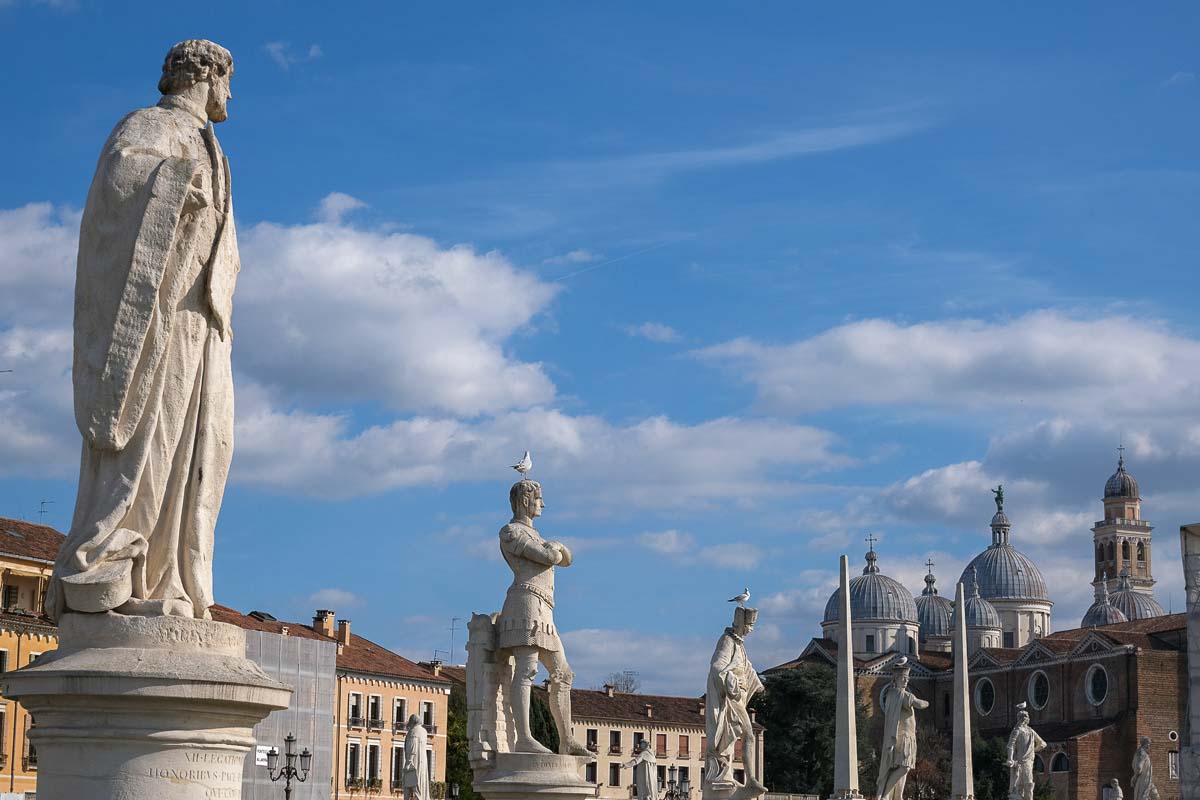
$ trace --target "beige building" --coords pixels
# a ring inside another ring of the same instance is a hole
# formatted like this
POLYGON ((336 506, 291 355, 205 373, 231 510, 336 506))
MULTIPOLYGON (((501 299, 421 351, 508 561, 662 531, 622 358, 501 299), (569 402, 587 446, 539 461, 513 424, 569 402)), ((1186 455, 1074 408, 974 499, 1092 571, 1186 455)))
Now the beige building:
MULTIPOLYGON (((52 569, 53 562, 64 536, 50 527, 4 518, 0 518, 0 656, 0 672, 17 669, 33 662, 42 653, 56 649, 58 643, 57 628, 41 615, 42 600, 52 569)), ((0 698, 0 793, 32 794, 36 791, 37 769, 37 752, 30 744, 27 733, 34 721, 21 705, 5 698, 0 698)))

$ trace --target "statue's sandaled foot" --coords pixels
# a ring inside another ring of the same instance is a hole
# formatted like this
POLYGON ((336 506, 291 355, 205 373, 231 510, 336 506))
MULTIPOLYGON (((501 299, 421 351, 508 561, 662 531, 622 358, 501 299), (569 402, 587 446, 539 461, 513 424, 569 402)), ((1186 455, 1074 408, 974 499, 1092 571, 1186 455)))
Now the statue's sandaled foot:
POLYGON ((577 741, 572 739, 561 743, 559 748, 560 754, 566 755, 590 757, 594 754, 577 741))
POLYGON ((543 745, 531 736, 530 738, 518 738, 515 744, 515 752, 524 753, 536 753, 553 754, 553 751, 543 745))

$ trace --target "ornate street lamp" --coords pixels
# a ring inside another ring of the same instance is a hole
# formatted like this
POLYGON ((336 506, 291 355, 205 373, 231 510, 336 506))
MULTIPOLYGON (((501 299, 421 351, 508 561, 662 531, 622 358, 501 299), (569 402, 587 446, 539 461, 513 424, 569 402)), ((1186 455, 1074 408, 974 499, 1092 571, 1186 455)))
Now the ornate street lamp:
POLYGON ((664 800, 689 800, 690 794, 690 781, 688 777, 683 777, 677 781, 677 777, 678 771, 676 765, 671 765, 668 770, 668 781, 666 791, 664 796, 664 800))
POLYGON ((307 747, 299 755, 299 771, 295 765, 297 755, 294 751, 294 746, 297 740, 293 733, 289 732, 285 740, 284 766, 280 767, 279 762, 280 753, 277 748, 273 747, 267 753, 267 769, 272 782, 276 782, 281 779, 285 779, 285 800, 290 800, 291 796, 293 779, 302 782, 306 781, 311 767, 312 754, 307 747))

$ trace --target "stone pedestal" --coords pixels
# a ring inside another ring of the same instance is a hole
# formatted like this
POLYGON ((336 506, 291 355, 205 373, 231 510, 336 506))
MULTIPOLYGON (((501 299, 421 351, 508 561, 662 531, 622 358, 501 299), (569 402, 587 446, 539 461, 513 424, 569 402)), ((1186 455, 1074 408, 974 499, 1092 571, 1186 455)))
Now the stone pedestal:
POLYGON ((590 758, 570 755, 501 752, 493 755, 491 769, 474 770, 473 789, 488 800, 530 800, 535 797, 539 800, 579 800, 596 796, 596 786, 584 780, 580 773, 590 758))
POLYGON ((245 657, 245 633, 233 625, 179 617, 132 617, 110 614, 65 614, 60 622, 60 649, 43 655, 35 664, 2 677, 2 694, 20 701, 35 718, 30 734, 39 756, 38 793, 40 800, 202 800, 217 798, 240 798, 245 754, 254 746, 252 727, 274 710, 287 707, 291 689, 272 679, 245 657))

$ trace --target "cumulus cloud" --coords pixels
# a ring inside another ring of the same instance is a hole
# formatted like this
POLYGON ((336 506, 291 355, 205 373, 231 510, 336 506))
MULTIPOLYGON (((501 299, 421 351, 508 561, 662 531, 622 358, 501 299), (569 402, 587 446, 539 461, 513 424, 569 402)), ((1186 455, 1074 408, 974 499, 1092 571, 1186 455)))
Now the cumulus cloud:
POLYGON ((283 70, 287 70, 295 64, 310 62, 319 58, 324 54, 319 44, 312 44, 298 52, 293 49, 290 43, 279 41, 273 41, 265 44, 264 49, 275 63, 283 70))
POLYGON ((642 338, 655 343, 671 343, 680 341, 682 337, 675 329, 665 324, 657 322, 646 322, 639 324, 623 326, 624 332, 631 337, 642 338))
POLYGON ((564 254, 551 257, 544 259, 543 263, 550 265, 573 264, 581 264, 594 262, 602 258, 602 255, 593 253, 584 249, 575 249, 564 254))
POLYGON ((614 629, 586 628, 564 632, 562 637, 572 668, 577 673, 576 686, 599 686, 607 675, 617 670, 629 669, 637 672, 643 691, 649 694, 681 694, 687 696, 698 696, 704 692, 704 677, 715 641, 701 636, 670 635, 665 633, 614 629))
POLYGON ((673 529, 645 533, 637 538, 637 543, 651 551, 667 557, 680 564, 695 564, 702 563, 714 567, 738 570, 749 570, 757 566, 764 556, 762 549, 751 542, 739 541, 700 546, 693 535, 673 529))
POLYGON ((657 532, 648 532, 640 536, 639 541, 644 547, 661 554, 671 556, 682 556, 694 551, 696 545, 695 536, 673 529, 657 532))
POLYGON ((766 344, 742 338, 696 351, 696 358, 728 368, 754 385, 762 406, 775 412, 804 413, 848 406, 915 406, 970 411, 1004 408, 1047 409, 1096 415, 1144 411, 1147 405, 1176 412, 1195 408, 1200 400, 1200 343, 1159 323, 1118 316, 1078 319, 1053 311, 1038 311, 1007 321, 952 320, 906 325, 880 319, 850 322, 793 344, 766 344))
POLYGON ((367 204, 359 199, 341 192, 332 192, 324 197, 319 204, 318 217, 320 221, 329 225, 339 225, 346 214, 357 209, 365 208, 367 204))

